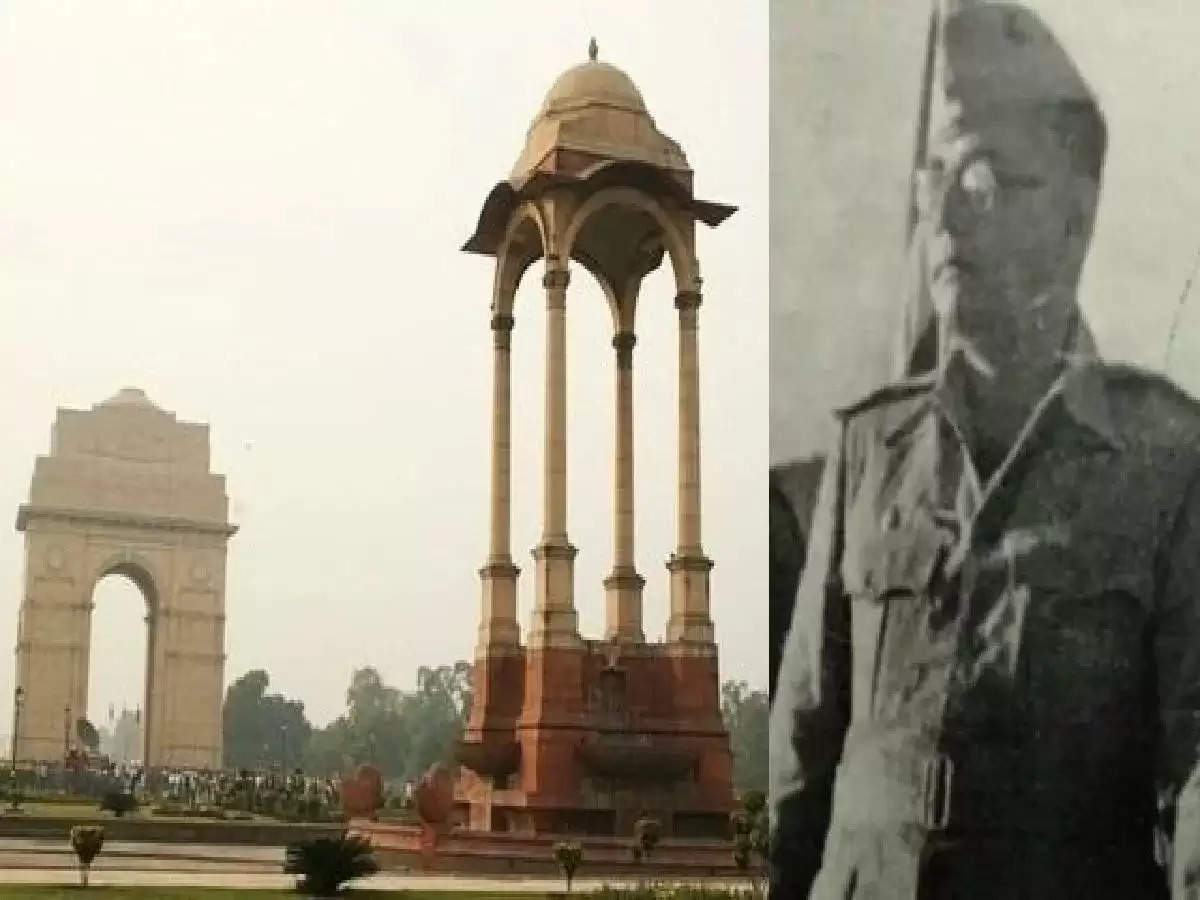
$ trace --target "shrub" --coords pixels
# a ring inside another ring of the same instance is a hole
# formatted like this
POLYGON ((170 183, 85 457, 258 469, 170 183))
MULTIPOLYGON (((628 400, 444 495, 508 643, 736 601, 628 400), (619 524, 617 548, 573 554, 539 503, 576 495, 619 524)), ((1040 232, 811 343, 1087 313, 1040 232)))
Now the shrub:
POLYGON ((112 791, 105 794, 100 803, 100 811, 112 811, 117 818, 122 817, 125 813, 136 809, 138 804, 134 795, 121 791, 112 791))
POLYGON ((761 888, 758 870, 767 855, 769 829, 765 798, 760 791, 750 791, 743 796, 741 808, 733 812, 730 817, 734 842, 733 854, 735 865, 750 878, 753 897, 761 896, 761 888))
POLYGON ((82 887, 87 887, 91 864, 102 848, 104 840, 104 828, 99 826, 73 826, 70 833, 70 841, 80 863, 80 874, 82 887))
POLYGON ((369 842, 359 837, 344 834, 336 838, 320 838, 291 844, 287 848, 283 873, 302 876, 297 886, 301 890, 316 896, 334 896, 342 884, 353 879, 373 874, 378 871, 378 865, 372 854, 369 842))
POLYGON ((659 842, 661 835, 661 823, 656 819, 649 817, 640 817, 634 824, 634 844, 632 849, 635 861, 640 861, 649 856, 659 842))
POLYGON ((583 850, 580 844, 572 842, 557 842, 553 848, 553 854, 556 861, 565 878, 567 892, 571 891, 574 876, 583 859, 583 850))

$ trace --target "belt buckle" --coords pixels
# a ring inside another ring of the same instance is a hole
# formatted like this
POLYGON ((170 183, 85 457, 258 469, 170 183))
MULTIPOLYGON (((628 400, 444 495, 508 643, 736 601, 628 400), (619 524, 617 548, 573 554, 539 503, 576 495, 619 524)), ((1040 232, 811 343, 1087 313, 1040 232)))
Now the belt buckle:
POLYGON ((922 825, 929 831, 945 831, 950 824, 951 810, 951 799, 954 769, 952 760, 943 753, 936 753, 926 759, 923 771, 922 798, 922 825))

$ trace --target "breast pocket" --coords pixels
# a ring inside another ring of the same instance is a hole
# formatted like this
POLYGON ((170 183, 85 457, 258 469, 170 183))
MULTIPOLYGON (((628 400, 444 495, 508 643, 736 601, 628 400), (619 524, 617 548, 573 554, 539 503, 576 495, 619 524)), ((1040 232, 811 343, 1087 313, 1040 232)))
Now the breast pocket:
POLYGON ((843 562, 843 582, 851 601, 852 647, 852 717, 857 720, 875 717, 881 672, 893 667, 887 657, 906 651, 904 647, 892 647, 891 634, 908 631, 911 623, 928 603, 930 585, 939 561, 947 549, 947 535, 936 527, 931 517, 917 510, 904 517, 884 515, 879 527, 861 527, 848 533, 843 562))
POLYGON ((1091 546, 1083 541, 1069 552, 1049 547, 1038 547, 1017 565, 1017 579, 1028 584, 1032 598, 1027 618, 1024 654, 1031 703, 1043 721, 1088 725, 1124 722, 1141 704, 1143 654, 1150 603, 1149 579, 1120 546, 1091 546))

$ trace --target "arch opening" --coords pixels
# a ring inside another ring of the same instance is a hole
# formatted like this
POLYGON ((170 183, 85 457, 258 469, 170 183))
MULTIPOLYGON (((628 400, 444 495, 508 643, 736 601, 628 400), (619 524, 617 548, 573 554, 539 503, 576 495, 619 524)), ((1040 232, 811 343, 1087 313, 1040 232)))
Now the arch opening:
POLYGON ((649 195, 630 187, 605 187, 588 196, 574 213, 563 237, 564 252, 573 258, 598 256, 597 244, 603 246, 626 236, 633 236, 632 248, 642 251, 648 246, 659 251, 652 258, 640 252, 639 263, 645 267, 640 274, 647 274, 661 263, 663 251, 669 258, 677 292, 698 289, 698 267, 688 238, 659 202, 649 195))
POLYGON ((493 291, 492 309, 494 313, 513 314, 516 294, 528 269, 545 255, 545 229, 540 213, 534 204, 526 203, 517 209, 510 221, 503 241, 496 256, 497 261, 493 291))
POLYGON ((71 740, 76 749, 83 748, 85 736, 78 727, 78 718, 84 718, 98 731, 98 746, 85 748, 106 756, 114 763, 142 765, 146 759, 152 672, 151 659, 151 624, 157 603, 153 580, 143 568, 131 563, 119 563, 107 568, 93 586, 89 611, 86 670, 86 708, 73 716, 71 740))

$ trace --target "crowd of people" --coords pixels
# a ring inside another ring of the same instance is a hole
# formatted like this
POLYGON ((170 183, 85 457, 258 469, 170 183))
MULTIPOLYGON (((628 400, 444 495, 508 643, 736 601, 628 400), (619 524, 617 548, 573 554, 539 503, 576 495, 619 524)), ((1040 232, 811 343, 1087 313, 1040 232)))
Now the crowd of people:
MULTIPOLYGON (((341 816, 342 791, 340 778, 306 775, 300 768, 286 774, 277 767, 267 770, 229 770, 221 771, 175 768, 148 769, 136 763, 111 761, 108 757, 71 752, 63 762, 43 762, 10 770, 10 793, 16 791, 24 800, 85 797, 99 802, 114 793, 129 795, 159 814, 199 813, 206 815, 240 814, 293 820, 326 821, 341 816)), ((403 807, 411 801, 412 785, 400 785, 387 799, 387 806, 403 807)))

